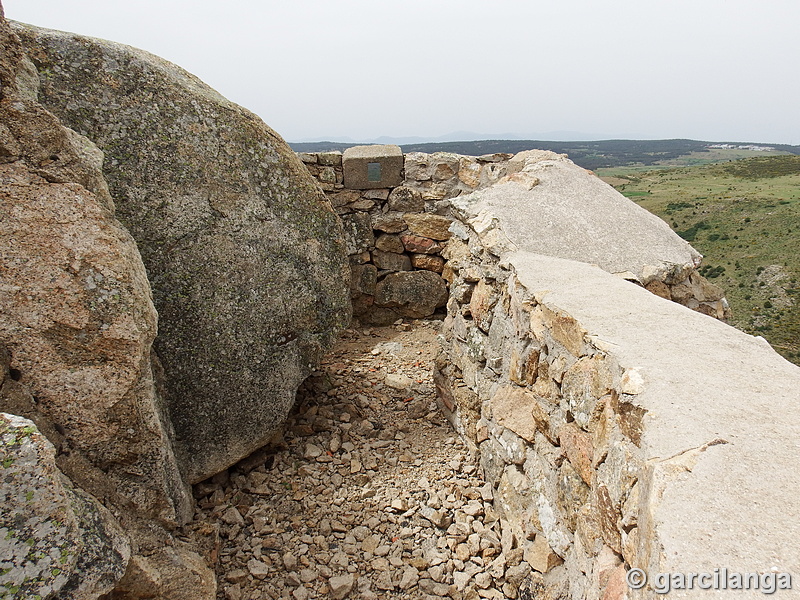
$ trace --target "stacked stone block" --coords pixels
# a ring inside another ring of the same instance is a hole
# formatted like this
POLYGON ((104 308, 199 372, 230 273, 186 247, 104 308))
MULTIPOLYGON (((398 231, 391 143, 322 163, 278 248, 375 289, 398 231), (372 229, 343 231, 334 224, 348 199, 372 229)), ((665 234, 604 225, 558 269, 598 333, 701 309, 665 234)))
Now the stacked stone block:
MULTIPOLYGON (((453 200, 507 181, 525 182, 533 188, 538 184, 537 178, 525 174, 529 166, 544 159, 566 160, 564 156, 534 150, 516 155, 500 153, 472 157, 443 152, 429 154, 416 152, 403 155, 398 146, 359 146, 345 152, 299 153, 299 157, 319 183, 343 221, 352 272, 351 295, 355 317, 368 324, 387 324, 404 317, 417 318, 430 316, 444 305, 443 281, 448 279, 442 254, 451 236, 450 225, 455 220, 453 200)), ((729 309, 722 290, 698 274, 695 264, 690 262, 668 270, 647 268, 639 275, 628 273, 618 274, 658 295, 719 319, 729 317, 729 309)))

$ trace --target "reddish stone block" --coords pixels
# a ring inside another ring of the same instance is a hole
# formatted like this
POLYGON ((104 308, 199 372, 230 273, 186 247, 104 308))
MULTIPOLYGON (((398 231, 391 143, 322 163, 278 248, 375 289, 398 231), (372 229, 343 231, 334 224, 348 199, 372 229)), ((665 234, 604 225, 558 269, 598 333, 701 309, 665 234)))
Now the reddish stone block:
POLYGON ((559 439, 561 447, 563 448, 568 459, 582 478, 588 485, 592 484, 594 470, 592 466, 594 455, 594 450, 592 442, 591 435, 581 430, 573 423, 568 423, 559 428, 559 439))

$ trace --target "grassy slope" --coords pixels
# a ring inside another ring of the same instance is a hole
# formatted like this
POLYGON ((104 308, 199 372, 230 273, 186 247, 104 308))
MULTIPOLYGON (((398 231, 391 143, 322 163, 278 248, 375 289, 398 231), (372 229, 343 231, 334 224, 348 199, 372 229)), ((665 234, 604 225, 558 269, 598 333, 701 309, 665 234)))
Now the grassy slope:
POLYGON ((800 364, 800 222, 800 156, 764 156, 725 163, 683 168, 669 168, 641 171, 629 168, 604 169, 597 171, 625 195, 662 218, 705 256, 702 272, 725 290, 733 312, 732 324, 750 333, 762 335, 786 358, 800 364))

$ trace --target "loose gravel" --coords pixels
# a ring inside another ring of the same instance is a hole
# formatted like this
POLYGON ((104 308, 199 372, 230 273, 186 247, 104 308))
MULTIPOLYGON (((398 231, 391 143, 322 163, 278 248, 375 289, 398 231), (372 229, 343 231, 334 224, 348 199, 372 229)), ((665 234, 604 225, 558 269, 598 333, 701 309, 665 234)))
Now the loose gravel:
POLYGON ((477 465, 437 407, 431 375, 437 344, 438 321, 419 321, 380 328, 347 330, 317 372, 304 385, 282 437, 229 470, 194 487, 197 504, 194 528, 208 540, 208 555, 217 567, 220 600, 347 598, 368 600, 384 598, 476 600, 480 598, 517 598, 517 589, 530 570, 510 533, 504 535, 492 504, 492 489, 481 478, 477 465))

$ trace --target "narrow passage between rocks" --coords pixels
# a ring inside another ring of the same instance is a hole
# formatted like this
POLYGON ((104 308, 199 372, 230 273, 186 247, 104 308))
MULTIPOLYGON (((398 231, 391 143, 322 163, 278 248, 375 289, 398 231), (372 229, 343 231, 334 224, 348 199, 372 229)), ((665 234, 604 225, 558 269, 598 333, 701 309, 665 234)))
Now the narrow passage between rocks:
POLYGON ((493 507, 491 486, 484 484, 476 464, 437 406, 431 373, 439 345, 436 338, 440 322, 419 321, 390 327, 346 330, 315 375, 303 385, 281 442, 276 447, 262 450, 209 481, 194 486, 198 504, 194 527, 211 540, 209 552, 216 561, 220 599, 237 600, 335 598, 451 598, 455 600, 516 597, 518 584, 531 571, 510 536, 503 536, 493 507))

